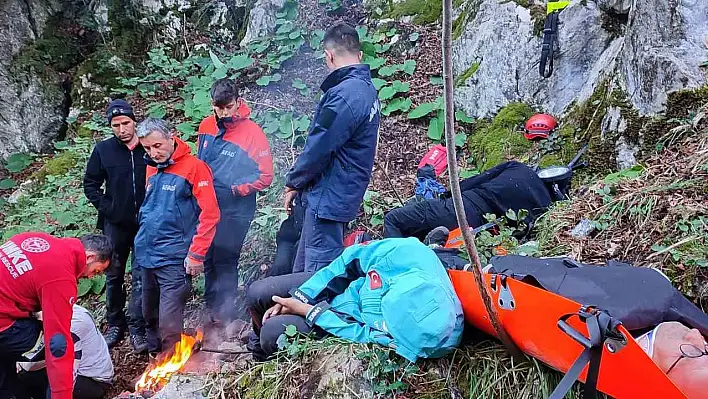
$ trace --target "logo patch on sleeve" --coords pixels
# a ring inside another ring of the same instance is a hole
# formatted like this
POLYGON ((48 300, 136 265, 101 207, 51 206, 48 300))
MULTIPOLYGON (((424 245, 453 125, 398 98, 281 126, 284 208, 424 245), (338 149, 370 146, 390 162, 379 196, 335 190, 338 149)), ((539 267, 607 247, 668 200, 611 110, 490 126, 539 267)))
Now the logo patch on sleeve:
POLYGON ((382 287, 382 281, 378 273, 377 272, 372 270, 368 273, 369 279, 370 289, 374 290, 379 289, 382 287))

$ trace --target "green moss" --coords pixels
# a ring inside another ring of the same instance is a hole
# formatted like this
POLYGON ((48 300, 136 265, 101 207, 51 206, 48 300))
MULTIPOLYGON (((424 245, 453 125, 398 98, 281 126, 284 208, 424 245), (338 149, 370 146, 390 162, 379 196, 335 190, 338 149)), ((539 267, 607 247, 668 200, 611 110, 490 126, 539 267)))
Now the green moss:
POLYGON ((699 88, 691 90, 684 90, 668 93, 666 117, 669 118, 687 118, 690 112, 703 105, 708 103, 708 85, 705 85, 699 88))
POLYGON ((129 0, 115 0, 108 3, 108 22, 111 29, 112 46, 120 57, 142 59, 148 48, 152 34, 153 27, 145 25, 140 22, 145 16, 136 7, 133 1, 129 0))
POLYGON ((476 72, 481 64, 478 62, 474 62, 467 69, 454 80, 454 86, 457 87, 464 85, 468 79, 472 77, 476 72))
POLYGON ((78 66, 74 74, 76 78, 72 90, 71 96, 76 106, 87 109, 99 108, 103 106, 104 98, 108 95, 107 90, 111 88, 119 87, 119 78, 128 75, 133 69, 132 65, 125 62, 107 50, 102 48, 97 51, 82 63, 78 66), (91 84, 106 89, 104 90, 94 90, 95 86, 89 87, 83 87, 82 80, 88 80, 91 84))
POLYGON ((543 32, 546 16, 546 9, 543 5, 534 4, 529 8, 531 17, 533 24, 533 35, 541 37, 543 32))
POLYGON ((77 165, 78 161, 77 155, 71 151, 64 151, 50 159, 37 171, 32 175, 32 179, 39 181, 43 181, 48 176, 58 176, 66 174, 70 170, 77 165))
POLYGON ((567 162, 564 162, 558 154, 549 154, 542 157, 539 163, 539 168, 544 168, 552 166, 559 166, 567 164, 567 162))
POLYGON ((481 170, 486 170, 511 158, 523 155, 530 150, 534 145, 518 132, 519 126, 535 112, 530 106, 522 103, 510 103, 499 111, 490 124, 473 133, 468 140, 468 147, 476 162, 476 166, 481 170))
POLYGON ((480 4, 480 0, 465 0, 467 1, 462 1, 455 7, 462 7, 461 11, 457 18, 453 22, 453 31, 452 36, 453 40, 458 39, 464 32, 468 23, 476 18, 476 15, 480 4))
POLYGON ((406 16, 413 16, 413 22, 420 24, 436 23, 441 17, 442 13, 442 0, 406 0, 401 3, 393 6, 389 14, 390 17, 395 18, 400 18, 406 16))

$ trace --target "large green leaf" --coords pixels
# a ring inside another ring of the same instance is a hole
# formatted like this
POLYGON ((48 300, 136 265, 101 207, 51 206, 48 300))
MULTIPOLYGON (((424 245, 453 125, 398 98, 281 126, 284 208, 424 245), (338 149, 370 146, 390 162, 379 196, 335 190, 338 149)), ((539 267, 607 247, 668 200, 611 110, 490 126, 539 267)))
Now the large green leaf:
POLYGON ((378 98, 383 101, 394 97, 397 92, 393 86, 384 86, 378 93, 378 98))
POLYGON ((291 22, 289 21, 279 26, 279 27, 276 32, 276 34, 282 34, 289 33, 295 29, 295 25, 291 22))
POLYGON ((437 141, 441 140, 444 132, 444 119, 439 115, 431 119, 429 124, 428 131, 428 137, 433 140, 437 141))
POLYGON ((150 107, 147 112, 150 117, 155 118, 161 119, 162 118, 166 115, 167 111, 164 103, 156 103, 151 106, 150 107))
POLYGON ((223 62, 219 60, 218 56, 210 49, 209 52, 210 57, 214 66, 217 70, 224 67, 225 66, 223 62))
POLYGON ((306 116, 302 116, 296 120, 295 123, 295 130, 302 132, 306 132, 310 129, 309 128, 311 122, 310 119, 306 116))
POLYGON ((389 82, 385 80, 378 78, 372 78, 372 83, 373 83, 376 90, 379 90, 389 82))
POLYGON ((386 77, 394 75, 394 74, 400 70, 399 65, 393 65, 389 66, 381 67, 378 71, 379 76, 386 77))
POLYGON ((402 66, 402 70, 409 75, 413 75, 414 72, 416 68, 417 64, 415 60, 406 60, 402 66))
POLYGON ((4 180, 0 180, 0 189, 10 189, 15 187, 17 185, 16 184, 15 180, 11 179, 2 179, 4 180))
POLYGON ((319 49, 321 44, 324 37, 325 31, 321 30, 316 30, 311 33, 311 35, 309 41, 309 45, 313 50, 317 50, 319 49))
POLYGON ((412 102, 410 98, 394 98, 388 105, 383 108, 381 112, 384 116, 388 116, 393 113, 399 111, 407 112, 410 108, 412 106, 412 102))
POLYGON ((308 88, 307 87, 307 86, 302 80, 298 79, 293 79, 292 82, 292 86, 295 88, 300 90, 308 88))
POLYGON ((82 297, 89 293, 91 289, 93 284, 91 280, 86 278, 81 278, 78 282, 77 289, 77 293, 79 297, 82 297))
POLYGON ((230 58, 228 63, 228 67, 235 70, 240 70, 251 66, 254 62, 253 58, 252 58, 246 54, 239 54, 230 58))
POLYGON ((411 111, 408 115, 408 119, 416 119, 425 116, 438 109, 438 104, 434 102, 427 102, 429 103, 424 103, 420 105, 411 111))
POLYGON ((98 295, 103 291, 103 290, 106 284, 106 278, 105 274, 101 274, 94 277, 90 280, 92 284, 91 289, 92 293, 98 295))
POLYGON ((460 132, 455 135, 455 143, 456 147, 463 147, 465 144, 467 140, 467 134, 463 133, 465 132, 460 132))
POLYGON ((474 118, 468 116, 464 111, 460 110, 456 110, 455 115, 455 119, 460 122, 467 123, 472 123, 475 121, 474 118))
POLYGON ((406 82, 403 82, 399 80, 397 80, 392 82, 392 87, 398 92, 409 92, 410 90, 410 83, 406 82))
POLYGON ((384 65, 387 61, 388 60, 384 57, 373 57, 366 55, 362 58, 362 62, 369 65, 371 70, 375 70, 378 69, 384 65))

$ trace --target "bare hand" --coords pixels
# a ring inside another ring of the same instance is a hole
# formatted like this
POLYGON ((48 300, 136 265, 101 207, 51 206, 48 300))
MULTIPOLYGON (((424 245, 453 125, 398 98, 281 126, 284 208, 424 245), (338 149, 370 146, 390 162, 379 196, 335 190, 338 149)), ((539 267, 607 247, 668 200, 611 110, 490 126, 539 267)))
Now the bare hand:
POLYGON ((297 299, 293 298, 282 298, 278 296, 273 296, 272 300, 283 307, 280 312, 282 314, 291 314, 300 316, 305 317, 306 315, 313 306, 304 303, 297 299))
POLYGON ((199 274, 203 273, 204 269, 204 264, 202 261, 198 261, 188 256, 185 258, 184 263, 185 270, 188 275, 194 276, 198 276, 199 274))
POLYGON ((262 321, 264 324, 266 320, 272 317, 274 317, 282 313, 282 305, 281 305, 277 303, 276 304, 267 310, 263 316, 262 321))
POLYGON ((293 206, 294 200, 297 194, 297 190, 294 189, 286 186, 285 189, 285 193, 284 206, 286 211, 288 215, 292 215, 293 211, 293 206))

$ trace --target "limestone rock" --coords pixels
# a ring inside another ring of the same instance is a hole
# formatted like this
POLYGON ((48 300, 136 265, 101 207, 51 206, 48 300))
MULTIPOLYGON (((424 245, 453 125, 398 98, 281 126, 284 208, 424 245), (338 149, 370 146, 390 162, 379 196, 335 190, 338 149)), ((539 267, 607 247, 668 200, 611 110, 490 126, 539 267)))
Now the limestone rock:
POLYGON ((205 385, 206 377, 197 375, 176 375, 172 377, 167 385, 152 398, 155 399, 205 399, 202 393, 202 390, 205 385))
POLYGON ((370 382, 363 378, 364 366, 361 360, 353 357, 345 348, 340 348, 331 355, 320 358, 312 368, 314 370, 321 370, 321 376, 316 388, 308 397, 327 399, 331 398, 344 399, 369 399, 373 398, 373 389, 370 382))
POLYGON ((477 64, 477 71, 456 90, 457 104, 469 114, 479 117, 490 116, 510 102, 521 101, 536 105, 553 114, 562 114, 572 104, 587 100, 601 83, 611 78, 627 91, 630 104, 642 115, 653 115, 663 110, 668 92, 696 88, 706 84, 706 74, 698 67, 705 59, 706 50, 703 44, 703 37, 708 29, 708 2, 699 0, 575 0, 560 14, 559 43, 554 74, 548 79, 540 78, 538 69, 542 39, 533 32, 534 20, 529 10, 512 2, 500 3, 495 0, 475 0, 480 3, 471 9, 467 25, 453 45, 454 70, 457 77, 477 64))
POLYGON ((617 168, 620 170, 628 169, 637 164, 636 154, 639 152, 639 147, 636 145, 628 143, 626 139, 622 135, 618 140, 616 144, 616 156, 617 168))
POLYGON ((2 125, 0 132, 0 158, 7 158, 10 154, 18 152, 40 152, 49 148, 52 140, 59 135, 64 126, 64 115, 68 108, 68 100, 57 75, 39 76, 39 71, 18 67, 15 58, 25 46, 40 37, 49 18, 61 10, 61 2, 36 0, 8 0, 0 3, 0 65, 0 118, 2 125))
POLYGON ((257 0, 251 9, 247 29, 245 35, 240 44, 242 47, 245 46, 253 40, 259 37, 273 33, 275 25, 277 11, 283 7, 285 3, 285 0, 257 0))

